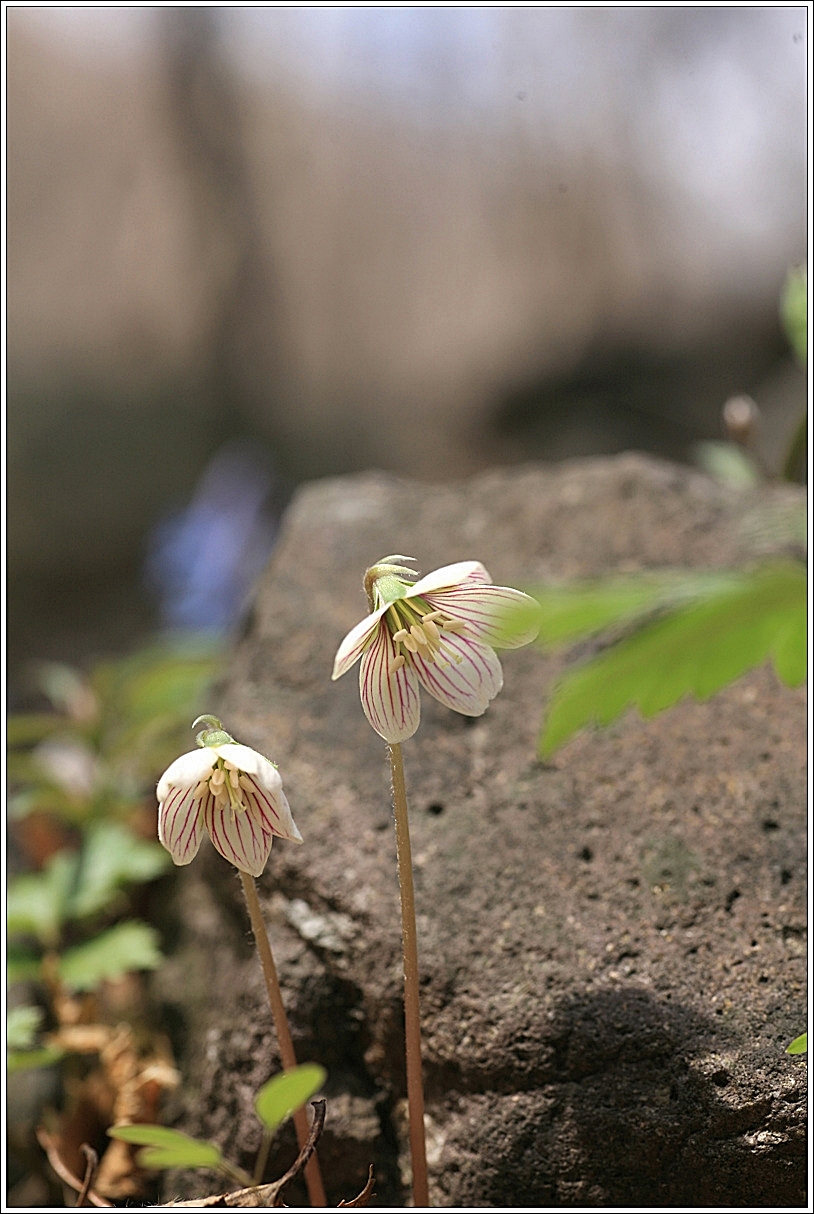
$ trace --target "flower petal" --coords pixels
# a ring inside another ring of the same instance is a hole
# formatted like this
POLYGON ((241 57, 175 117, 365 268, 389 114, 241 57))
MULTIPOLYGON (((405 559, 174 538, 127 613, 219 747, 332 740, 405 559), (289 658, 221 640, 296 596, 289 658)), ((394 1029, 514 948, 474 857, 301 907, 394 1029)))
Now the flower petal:
MULTIPOLYGON (((191 787, 178 787, 170 789, 167 796, 159 805, 158 828, 159 841, 170 853, 175 864, 183 866, 190 863, 199 850, 203 831, 203 799, 193 795, 196 784, 191 787)), ((206 800, 214 802, 214 797, 209 793, 206 800)))
POLYGON ((492 579, 481 563, 476 561, 464 561, 442 567, 423 577, 410 588, 406 597, 420 596, 457 587, 484 585, 491 584, 492 579))
POLYGON ((363 709, 373 729, 389 743, 401 742, 412 736, 418 727, 420 715, 418 682, 409 660, 394 673, 390 674, 390 666, 396 657, 396 649, 388 629, 383 626, 379 630, 373 642, 364 654, 360 670, 360 693, 363 709))
POLYGON ((503 686, 503 676, 499 659, 490 647, 460 635, 444 634, 444 644, 448 651, 449 664, 442 666, 434 662, 428 662, 417 654, 411 658, 421 684, 432 696, 450 708, 467 716, 480 716, 503 686))
POLYGON ((365 650, 383 614, 388 608, 389 604, 385 604, 364 619, 349 632, 340 645, 336 655, 332 675, 333 680, 338 679, 356 662, 365 650))
POLYGON ((539 631, 540 609, 536 601, 524 593, 510 587, 486 586, 456 588, 423 596, 431 607, 467 624, 467 636, 498 648, 517 648, 534 640, 539 631))
POLYGON ((278 774, 273 767, 271 767, 277 777, 276 787, 272 787, 246 773, 242 794, 249 807, 249 811, 255 815, 264 829, 279 837, 291 842, 302 843, 303 839, 295 823, 278 774))
POLYGON ((157 786, 157 797, 160 803, 165 800, 171 788, 193 788, 203 779, 209 776, 218 758, 214 748, 203 747, 187 753, 176 759, 164 773, 157 786))
POLYGON ((273 834, 253 808, 235 812, 229 804, 222 808, 217 808, 214 797, 209 797, 204 812, 204 823, 214 845, 223 857, 239 869, 255 877, 260 876, 268 860, 272 844, 273 834))
POLYGON ((229 762, 246 774, 254 776, 259 784, 274 793, 282 789, 282 780, 277 769, 273 763, 257 751, 247 746, 237 743, 226 743, 215 748, 219 757, 229 762))

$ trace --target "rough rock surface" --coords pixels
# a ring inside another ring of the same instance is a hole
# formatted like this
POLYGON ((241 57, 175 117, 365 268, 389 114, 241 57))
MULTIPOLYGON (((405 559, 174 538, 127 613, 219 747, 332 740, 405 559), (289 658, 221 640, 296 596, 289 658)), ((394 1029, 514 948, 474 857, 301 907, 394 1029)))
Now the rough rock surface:
MULTIPOLYGON (((534 755, 546 688, 563 663, 531 648, 504 655, 505 689, 482 718, 468 721, 424 697, 421 728, 405 749, 416 870, 432 1196, 438 1206, 791 1206, 805 1204, 805 1063, 783 1053, 805 1022, 805 695, 782 686, 770 668, 758 669, 707 703, 687 702, 647 723, 633 713, 603 732, 584 732, 543 765, 534 755)), ((404 1205, 403 1070, 400 1028, 400 930, 385 751, 359 708, 355 671, 334 685, 328 679, 337 642, 366 611, 360 582, 366 566, 389 552, 413 554, 423 572, 457 559, 480 558, 498 583, 520 584, 660 566, 736 566, 759 547, 760 520, 796 499, 794 489, 741 495, 684 468, 630 455, 482 475, 463 484, 432 487, 371 474, 312 484, 300 491, 212 709, 233 733, 278 761, 305 846, 276 845, 261 887, 300 1056, 328 1067, 328 1119, 321 1160, 332 1202, 362 1188, 368 1161, 376 1163, 380 1204, 404 1205)), ((208 846, 178 882, 182 942, 164 981, 186 1020, 187 1130, 210 1135, 249 1167, 259 1134, 251 1110, 252 1093, 276 1068, 273 1039, 235 875, 208 846)), ((277 1153, 281 1172, 294 1148, 285 1140, 277 1153)))

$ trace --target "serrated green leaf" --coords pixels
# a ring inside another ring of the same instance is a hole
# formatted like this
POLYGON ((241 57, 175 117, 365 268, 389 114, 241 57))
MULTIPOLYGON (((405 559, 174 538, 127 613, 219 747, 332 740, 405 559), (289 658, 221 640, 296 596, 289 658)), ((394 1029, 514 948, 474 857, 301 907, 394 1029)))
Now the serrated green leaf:
POLYGON ((133 1144, 144 1145, 145 1149, 138 1153, 137 1160, 141 1166, 152 1168, 185 1167, 205 1167, 218 1168, 222 1162, 222 1154, 215 1145, 197 1140, 181 1132, 159 1125, 129 1125, 110 1128, 107 1132, 109 1136, 133 1144))
POLYGON ((563 677, 553 692, 540 743, 540 752, 545 758, 590 721, 606 726, 630 706, 636 706, 645 718, 670 707, 688 693, 702 701, 768 658, 773 656, 779 676, 792 687, 804 682, 806 671, 806 572, 801 564, 790 562, 764 567, 743 575, 740 581, 703 602, 679 608, 669 616, 650 625, 563 677))
POLYGON ((33 1045, 44 1016, 43 1010, 36 1006, 28 1005, 10 1008, 7 1013, 7 1049, 11 1051, 29 1050, 33 1045))
POLYGON ((7 1056, 7 1072, 12 1073, 27 1069, 35 1069, 53 1065, 59 1061, 64 1055, 65 1051, 55 1046, 29 1050, 9 1052, 7 1056))
POLYGON ((788 1055, 799 1055, 807 1052, 807 1032, 804 1032, 792 1041, 785 1051, 788 1055))
POLYGON ((120 887, 129 883, 151 881, 167 869, 170 858, 165 849, 155 842, 138 839, 125 827, 117 823, 101 822, 89 828, 81 855, 76 891, 70 905, 71 917, 80 918, 93 914, 107 906, 115 897, 120 887))
POLYGON ((289 1071, 274 1077, 261 1087, 255 1098, 255 1108, 258 1116, 269 1130, 275 1129, 322 1087, 326 1078, 326 1070, 317 1064, 303 1064, 289 1071))
POLYGON ((7 928, 9 935, 28 934, 36 936, 44 946, 54 948, 59 940, 61 926, 65 922, 78 866, 78 853, 65 850, 54 854, 41 872, 21 875, 9 882, 7 894, 7 928))
POLYGON ((158 943, 158 933, 146 923, 133 920, 118 924, 87 942, 66 951, 60 959, 59 972, 66 985, 77 991, 94 990, 104 979, 116 980, 131 971, 157 968, 162 959, 158 943))
POLYGON ((599 633, 612 626, 630 623, 652 611, 679 603, 707 598, 738 582, 738 575, 720 571, 686 571, 664 570, 549 586, 531 588, 529 592, 541 606, 541 623, 538 643, 545 649, 552 648, 599 633))
POLYGON ((780 310, 783 323, 790 343, 800 364, 805 367, 807 356, 807 272, 803 265, 789 271, 782 294, 780 310))

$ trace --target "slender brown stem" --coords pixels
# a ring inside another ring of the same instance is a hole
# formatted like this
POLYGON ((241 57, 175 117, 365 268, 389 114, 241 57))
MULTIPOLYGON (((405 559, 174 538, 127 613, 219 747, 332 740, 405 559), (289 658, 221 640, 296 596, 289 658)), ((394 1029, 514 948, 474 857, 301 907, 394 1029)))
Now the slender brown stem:
MULTIPOLYGON (((241 871, 241 877, 249 915, 263 971, 269 1002, 276 1031, 283 1069, 287 1071, 296 1067, 297 1063, 274 961, 253 877, 241 871)), ((326 1208, 327 1202, 317 1157, 313 1153, 305 1168, 305 1178, 312 1207, 326 1208)), ((309 1140, 309 1127, 304 1107, 292 1114, 300 1150, 304 1149, 309 1140)))
POLYGON ((417 1209, 429 1207, 429 1199, 424 1122, 424 1101, 422 1076, 417 936, 408 811, 401 745, 388 743, 391 769, 397 848, 398 875, 401 898, 404 979, 405 1039, 410 1148, 412 1160, 414 1205, 417 1209))

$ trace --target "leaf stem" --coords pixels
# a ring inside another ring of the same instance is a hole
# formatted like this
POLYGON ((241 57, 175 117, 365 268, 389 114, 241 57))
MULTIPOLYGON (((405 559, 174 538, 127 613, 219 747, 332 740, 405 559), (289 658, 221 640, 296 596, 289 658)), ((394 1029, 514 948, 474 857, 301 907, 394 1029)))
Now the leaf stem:
MULTIPOLYGON (((272 1017, 274 1022, 283 1070, 288 1071, 297 1067, 297 1062, 270 944, 261 910, 254 878, 241 870, 240 874, 252 928, 263 971, 272 1017)), ((327 1202, 317 1157, 313 1153, 305 1168, 305 1176, 311 1207, 326 1208, 327 1202)), ((309 1140, 309 1128, 305 1109, 302 1107, 292 1114, 300 1150, 304 1149, 309 1140)))
POLYGON ((407 797, 400 743, 388 744, 391 771, 397 850, 398 875, 401 899, 404 980, 405 1037, 409 1133, 412 1163, 414 1204, 416 1208, 429 1208, 429 1197, 424 1122, 424 1103, 421 1052, 418 951, 407 797))

